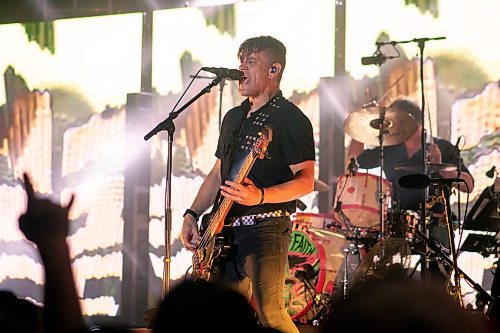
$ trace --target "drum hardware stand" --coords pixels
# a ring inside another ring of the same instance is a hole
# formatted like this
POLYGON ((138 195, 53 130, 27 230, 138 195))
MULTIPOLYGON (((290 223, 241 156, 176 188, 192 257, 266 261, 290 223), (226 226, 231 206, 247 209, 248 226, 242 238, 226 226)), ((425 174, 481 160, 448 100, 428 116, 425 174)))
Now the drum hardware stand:
POLYGON ((342 210, 342 202, 338 200, 335 208, 335 212, 337 212, 342 219, 342 222, 347 228, 348 229, 355 227, 350 221, 350 220, 345 214, 342 210))
MULTIPOLYGON (((348 229, 355 227, 351 222, 349 218, 345 214, 342 209, 342 203, 341 201, 337 201, 337 203, 334 209, 339 215, 341 218, 343 223, 347 228, 348 229)), ((354 177, 356 172, 359 170, 359 165, 356 158, 352 157, 348 166, 348 172, 347 177, 348 177, 354 177)), ((345 181, 344 186, 341 190, 341 193, 336 197, 340 198, 341 197, 344 191, 347 184, 347 182, 348 178, 346 178, 346 183, 345 181)))
POLYGON ((357 238, 354 243, 350 243, 348 247, 343 249, 344 254, 345 252, 344 269, 342 282, 343 290, 343 298, 345 299, 347 295, 348 285, 349 285, 348 270, 348 261, 349 255, 358 255, 359 258, 359 251, 357 238))
POLYGON ((386 107, 379 107, 379 119, 375 119, 370 122, 371 127, 379 130, 378 141, 379 139, 379 153, 380 171, 379 178, 377 181, 377 192, 379 211, 380 233, 380 240, 385 240, 386 234, 384 223, 384 202, 386 198, 386 195, 383 191, 382 186, 382 182, 384 162, 383 160, 384 156, 384 150, 383 145, 384 135, 388 133, 388 131, 386 128, 391 124, 385 120, 385 115, 386 107))
MULTIPOLYGON (((295 276, 298 280, 302 282, 304 287, 304 296, 308 292, 313 300, 312 307, 311 309, 314 309, 314 315, 312 321, 313 326, 319 326, 320 322, 324 319, 323 317, 327 316, 330 312, 329 310, 331 305, 330 299, 331 297, 322 293, 318 293, 310 282, 309 280, 313 278, 309 272, 310 271, 306 271, 299 270, 295 272, 295 276), (327 309, 326 313, 321 313, 321 304, 327 309)), ((312 266, 310 269, 312 270, 312 266)))
MULTIPOLYGON (((484 300, 487 300, 491 308, 497 305, 498 300, 488 293, 481 285, 477 283, 458 267, 456 267, 454 274, 464 279, 482 296, 484 300)), ((448 256, 444 254, 440 248, 431 240, 423 234, 420 230, 416 230, 415 234, 423 241, 424 241, 434 254, 435 254, 439 257, 446 263, 453 268, 454 263, 448 256)))

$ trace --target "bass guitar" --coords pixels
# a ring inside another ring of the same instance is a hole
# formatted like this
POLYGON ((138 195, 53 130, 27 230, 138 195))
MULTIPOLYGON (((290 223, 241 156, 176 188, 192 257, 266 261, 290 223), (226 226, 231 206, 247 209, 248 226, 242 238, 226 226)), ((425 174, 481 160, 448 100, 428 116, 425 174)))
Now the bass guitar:
MULTIPOLYGON (((225 224, 226 217, 234 201, 223 198, 216 211, 203 217, 202 226, 205 226, 202 234, 202 238, 198 248, 192 258, 192 279, 213 280, 221 275, 222 264, 230 249, 230 245, 227 243, 224 229, 229 228, 225 224)), ((257 138, 245 160, 235 176, 234 182, 241 184, 248 175, 256 160, 264 158, 268 146, 272 139, 272 129, 264 127, 257 138)))

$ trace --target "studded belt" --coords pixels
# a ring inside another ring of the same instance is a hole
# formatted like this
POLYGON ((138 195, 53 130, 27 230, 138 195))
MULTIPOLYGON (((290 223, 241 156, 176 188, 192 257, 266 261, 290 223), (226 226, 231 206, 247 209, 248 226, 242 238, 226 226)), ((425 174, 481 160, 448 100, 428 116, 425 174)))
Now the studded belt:
POLYGON ((252 226, 258 223, 260 219, 267 218, 275 218, 289 216, 290 214, 288 211, 284 210, 277 210, 277 211, 248 215, 243 216, 232 219, 231 226, 235 227, 246 226, 252 226))

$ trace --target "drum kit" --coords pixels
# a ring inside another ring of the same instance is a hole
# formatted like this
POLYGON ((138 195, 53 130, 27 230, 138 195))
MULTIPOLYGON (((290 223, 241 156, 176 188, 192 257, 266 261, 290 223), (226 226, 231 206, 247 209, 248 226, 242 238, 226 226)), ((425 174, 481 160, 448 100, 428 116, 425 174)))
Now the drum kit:
MULTIPOLYGON (((400 271, 409 266, 412 253, 422 243, 417 233, 421 234, 424 222, 419 213, 408 210, 401 210, 391 201, 392 183, 382 176, 384 147, 403 143, 416 133, 418 125, 416 120, 411 114, 377 106, 365 108, 350 114, 344 122, 344 129, 346 133, 359 142, 379 147, 380 175, 359 172, 357 162, 352 160, 347 173, 339 178, 337 182, 333 206, 330 214, 296 213, 289 252, 289 271, 286 278, 286 305, 289 313, 296 322, 317 324, 327 317, 334 297, 345 297, 351 288, 364 281, 381 276, 396 268, 400 271)), ((456 166, 449 164, 427 164, 428 173, 444 170, 456 170, 456 166)), ((422 165, 398 165, 399 171, 410 173, 422 172, 422 165)), ((316 181, 314 190, 321 191, 330 190, 326 184, 316 181)))

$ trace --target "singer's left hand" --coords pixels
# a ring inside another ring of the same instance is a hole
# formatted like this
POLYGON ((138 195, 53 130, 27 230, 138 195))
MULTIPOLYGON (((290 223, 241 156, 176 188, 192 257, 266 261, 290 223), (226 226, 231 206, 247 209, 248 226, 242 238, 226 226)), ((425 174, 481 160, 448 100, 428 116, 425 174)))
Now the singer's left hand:
POLYGON ((430 144, 428 148, 428 154, 427 159, 428 157, 428 162, 434 164, 441 164, 442 162, 442 157, 441 152, 437 144, 430 144))
POLYGON ((224 185, 220 186, 221 194, 225 197, 240 204, 247 206, 253 206, 259 204, 261 197, 261 192, 249 178, 246 178, 242 184, 237 183, 227 180, 224 185))

